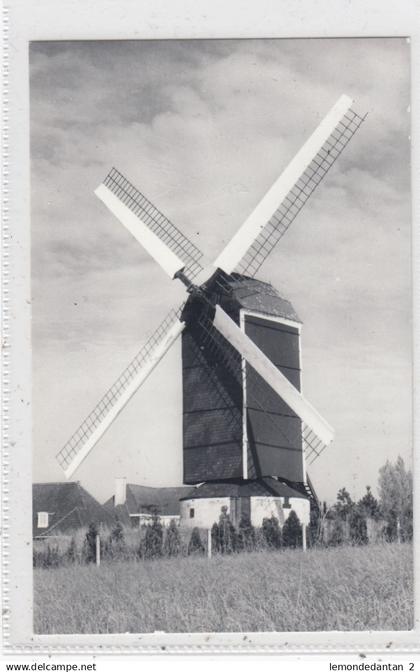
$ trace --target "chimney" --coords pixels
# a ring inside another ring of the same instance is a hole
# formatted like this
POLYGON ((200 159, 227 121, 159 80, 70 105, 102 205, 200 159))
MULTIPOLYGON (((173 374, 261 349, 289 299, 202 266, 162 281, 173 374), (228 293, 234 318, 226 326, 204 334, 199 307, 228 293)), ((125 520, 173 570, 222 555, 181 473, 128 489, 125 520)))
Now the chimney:
POLYGON ((126 501, 126 477, 115 478, 115 487, 114 502, 114 506, 124 505, 126 501))

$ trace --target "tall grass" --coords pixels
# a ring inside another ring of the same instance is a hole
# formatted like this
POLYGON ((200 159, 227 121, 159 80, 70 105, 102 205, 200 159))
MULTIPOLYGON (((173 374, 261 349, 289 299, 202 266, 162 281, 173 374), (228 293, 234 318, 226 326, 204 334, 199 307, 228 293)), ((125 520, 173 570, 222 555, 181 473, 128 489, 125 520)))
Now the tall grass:
POLYGON ((211 558, 198 557, 107 563, 99 567, 74 565, 53 570, 35 569, 34 626, 37 633, 86 633, 151 632, 158 630, 173 632, 361 630, 407 630, 413 628, 413 562, 411 545, 384 544, 361 547, 343 547, 311 550, 306 553, 297 550, 252 552, 211 558))

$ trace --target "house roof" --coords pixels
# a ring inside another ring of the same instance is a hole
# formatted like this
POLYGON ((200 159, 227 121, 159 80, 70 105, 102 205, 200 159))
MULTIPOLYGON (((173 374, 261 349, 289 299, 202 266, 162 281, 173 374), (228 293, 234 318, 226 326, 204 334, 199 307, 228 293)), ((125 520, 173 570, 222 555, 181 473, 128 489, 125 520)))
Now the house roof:
POLYGON ((155 512, 161 515, 179 515, 180 511, 180 506, 179 501, 190 490, 190 486, 172 487, 154 487, 131 484, 127 484, 126 489, 126 501, 125 505, 114 507, 114 497, 111 497, 104 505, 107 511, 111 512, 123 522, 128 519, 130 514, 141 513, 151 513, 155 512))
POLYGON ((113 517, 77 482, 52 482, 48 483, 33 483, 33 536, 48 536, 53 534, 67 532, 87 525, 91 522, 109 524, 113 524, 113 517), (38 512, 45 512, 49 514, 47 528, 38 528, 38 512))
POLYGON ((182 498, 183 500, 192 499, 223 497, 241 497, 264 496, 299 498, 308 499, 302 492, 294 489, 285 483, 276 480, 276 479, 267 477, 262 479, 245 481, 233 481, 207 482, 192 489, 182 498))

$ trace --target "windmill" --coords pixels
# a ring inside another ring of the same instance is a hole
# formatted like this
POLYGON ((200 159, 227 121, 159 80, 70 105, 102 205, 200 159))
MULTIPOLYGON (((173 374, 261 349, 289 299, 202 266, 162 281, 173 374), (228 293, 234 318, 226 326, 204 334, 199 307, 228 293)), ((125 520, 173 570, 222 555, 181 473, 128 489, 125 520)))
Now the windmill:
POLYGON ((186 291, 186 303, 169 314, 56 456, 68 479, 73 474, 181 334, 183 363, 184 482, 201 485, 202 500, 226 491, 227 484, 236 491, 235 500, 249 502, 249 497, 256 494, 267 497, 299 491, 307 496, 314 494, 306 473, 305 460, 312 462, 333 439, 333 430, 301 392, 300 322, 291 304, 270 285, 254 278, 260 268, 364 120, 352 108, 352 100, 343 94, 331 109, 211 266, 203 269, 201 251, 114 167, 94 193, 120 221, 170 277, 183 283, 186 291))

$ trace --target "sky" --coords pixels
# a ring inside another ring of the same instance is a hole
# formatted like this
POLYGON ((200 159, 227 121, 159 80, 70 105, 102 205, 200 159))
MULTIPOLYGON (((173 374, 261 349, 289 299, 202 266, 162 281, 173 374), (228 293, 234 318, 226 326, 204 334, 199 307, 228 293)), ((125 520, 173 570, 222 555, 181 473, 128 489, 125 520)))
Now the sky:
MULTIPOLYGON (((379 467, 400 455, 411 466, 412 438, 410 136, 409 44, 402 38, 354 39, 36 42, 30 46, 32 294, 34 482, 65 480, 55 455, 172 307, 176 307, 186 298, 182 284, 169 278, 94 195, 94 190, 114 165, 202 250, 208 263, 215 258, 342 93, 352 97, 357 113, 369 116, 257 275, 291 301, 302 321, 303 393, 335 429, 335 440, 308 470, 321 499, 333 501, 339 488, 345 486, 354 497, 360 497, 368 484, 375 489, 379 467)), ((181 342, 176 344, 73 476, 101 502, 113 494, 115 477, 127 476, 129 482, 147 485, 178 485, 182 483, 181 342)))

